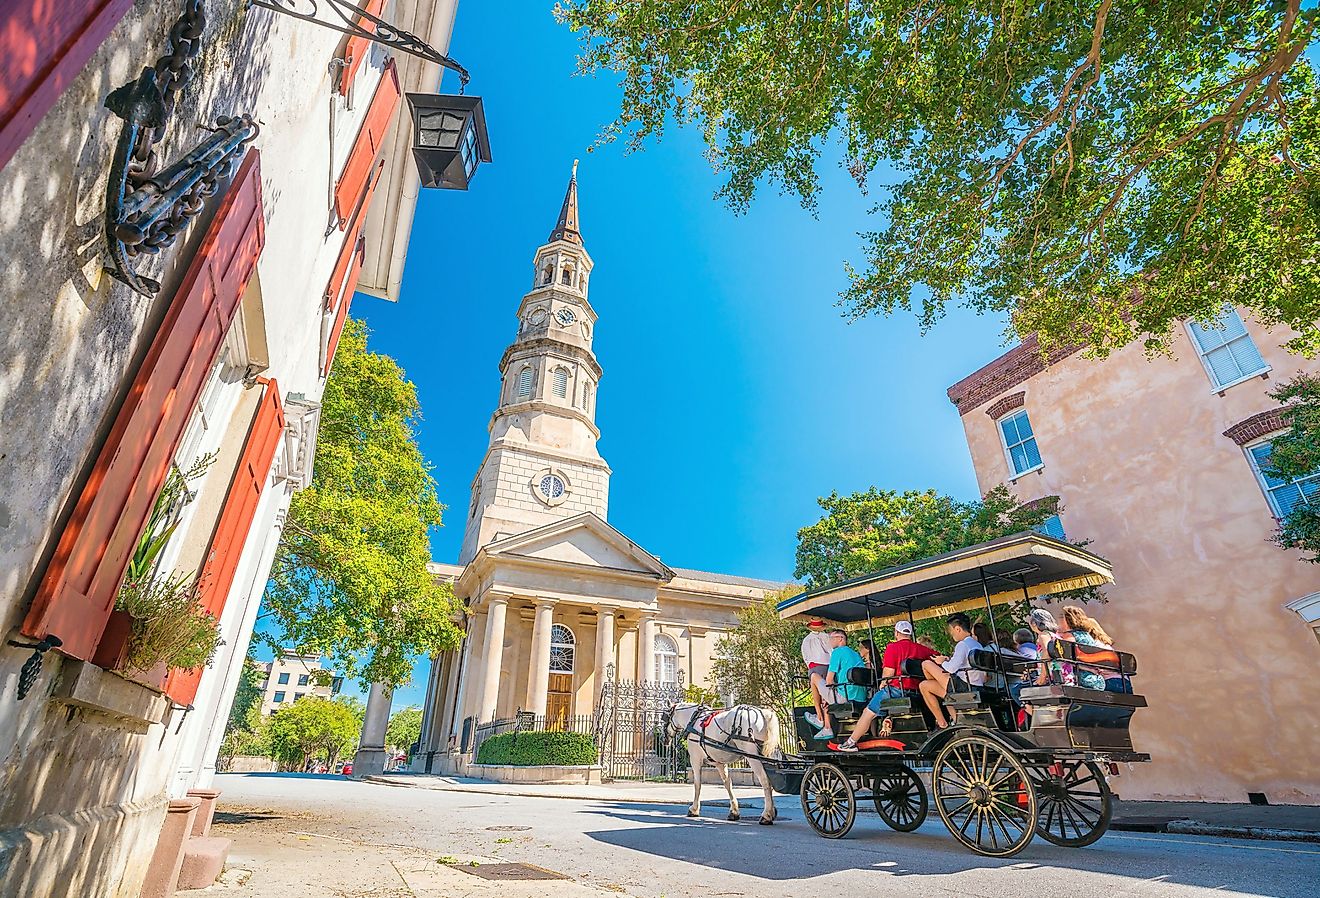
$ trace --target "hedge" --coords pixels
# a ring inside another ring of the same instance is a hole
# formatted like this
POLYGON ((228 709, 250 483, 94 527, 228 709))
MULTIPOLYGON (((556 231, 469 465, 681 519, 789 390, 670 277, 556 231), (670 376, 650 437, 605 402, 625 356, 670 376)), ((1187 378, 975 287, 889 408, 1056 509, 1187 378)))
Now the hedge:
POLYGON ((475 763, 482 764, 524 766, 575 766, 596 764, 597 750, 590 735, 570 732, 522 732, 504 734, 492 737, 483 742, 478 751, 475 763))

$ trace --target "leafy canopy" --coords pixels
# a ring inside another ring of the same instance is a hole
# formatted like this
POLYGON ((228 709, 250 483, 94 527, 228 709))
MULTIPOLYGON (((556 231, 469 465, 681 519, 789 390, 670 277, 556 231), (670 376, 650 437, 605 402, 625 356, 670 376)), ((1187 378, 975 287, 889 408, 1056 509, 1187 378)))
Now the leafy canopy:
POLYGON ((345 699, 332 700, 313 695, 307 695, 280 710, 270 718, 269 729, 271 756, 287 765, 300 766, 310 759, 322 760, 332 765, 338 756, 355 749, 362 724, 361 703, 345 699))
POLYGON ((387 745, 399 751, 410 752, 413 745, 419 740, 421 732, 423 712, 421 708, 415 707, 408 707, 393 713, 388 720, 385 740, 387 745))
POLYGON ((980 500, 963 501, 928 490, 899 492, 874 488, 842 497, 836 492, 817 500, 826 514, 816 523, 799 530, 795 576, 804 579, 809 588, 817 588, 854 577, 1038 527, 1058 510, 1058 496, 1021 505, 1005 485, 993 489, 980 500))
MULTIPOLYGON (((1282 415, 1290 428, 1273 440, 1270 460, 1271 474, 1288 480, 1299 480, 1320 474, 1320 376, 1301 374, 1271 393, 1272 398, 1284 404, 1282 415)), ((1301 487, 1308 495, 1310 502, 1300 502, 1280 523, 1274 540, 1282 547, 1310 552, 1309 563, 1320 563, 1320 504, 1320 481, 1313 480, 1301 487)))
POLYGON ((420 413, 415 387, 391 357, 367 351, 367 327, 351 318, 344 328, 322 402, 320 427, 312 484, 294 496, 264 601, 274 629, 268 638, 272 644, 327 656, 345 675, 396 686, 408 682, 416 654, 433 655, 457 646, 461 634, 454 620, 455 603, 450 585, 437 583, 426 569, 430 559, 429 528, 440 525, 442 509, 431 472, 416 443, 414 427, 420 413))
POLYGON ((852 317, 913 308, 926 329, 954 302, 982 311, 1010 311, 1018 334, 1038 333, 1043 351, 1084 340, 1100 355, 1140 338, 1151 351, 1165 346, 1180 315, 1210 320, 1224 301, 1245 305, 1266 325, 1285 324, 1300 332, 1289 348, 1312 355, 1320 345, 1320 89, 1307 53, 1315 48, 1320 8, 1297 0, 1188 0, 1019 3, 1002 0, 843 0, 807 3, 790 0, 560 0, 555 13, 582 37, 581 70, 619 72, 622 110, 603 138, 623 137, 636 149, 674 123, 701 127, 713 165, 728 178, 718 194, 740 211, 767 180, 815 208, 821 157, 838 156, 864 191, 871 180, 884 181, 877 230, 863 235, 867 266, 855 272, 841 302, 852 317))

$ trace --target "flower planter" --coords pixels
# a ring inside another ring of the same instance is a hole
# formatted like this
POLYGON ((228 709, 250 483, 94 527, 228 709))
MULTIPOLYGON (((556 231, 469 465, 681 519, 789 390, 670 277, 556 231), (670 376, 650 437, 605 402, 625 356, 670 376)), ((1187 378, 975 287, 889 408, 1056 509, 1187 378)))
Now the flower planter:
POLYGON ((169 668, 162 662, 147 670, 131 669, 126 665, 134 618, 127 612, 115 609, 111 614, 92 660, 95 665, 139 684, 158 691, 162 691, 169 668))

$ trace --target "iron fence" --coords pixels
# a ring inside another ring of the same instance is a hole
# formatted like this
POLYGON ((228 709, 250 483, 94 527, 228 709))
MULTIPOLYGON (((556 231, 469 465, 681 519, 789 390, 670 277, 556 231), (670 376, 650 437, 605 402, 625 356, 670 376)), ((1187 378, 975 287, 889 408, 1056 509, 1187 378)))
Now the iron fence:
POLYGON ((597 732, 595 715, 550 716, 519 712, 517 716, 510 718, 503 718, 477 725, 473 729, 471 744, 472 757, 476 758, 482 743, 495 736, 511 732, 553 731, 578 733, 596 738, 597 732))
POLYGON ((665 713, 684 695, 681 683, 638 682, 615 679, 613 664, 606 665, 606 676, 596 712, 596 738, 604 779, 679 781, 685 775, 688 767, 686 750, 674 736, 666 732, 663 720, 665 713))

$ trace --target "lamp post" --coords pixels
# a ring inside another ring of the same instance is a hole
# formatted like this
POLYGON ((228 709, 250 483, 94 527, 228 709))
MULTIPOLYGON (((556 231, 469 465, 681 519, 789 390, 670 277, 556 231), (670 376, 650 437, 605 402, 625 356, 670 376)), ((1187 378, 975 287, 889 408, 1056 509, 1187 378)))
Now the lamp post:
POLYGON ((431 188, 467 190, 479 164, 491 162, 490 148, 481 97, 410 93, 407 97, 412 114, 414 127, 413 152, 423 187, 431 188))

